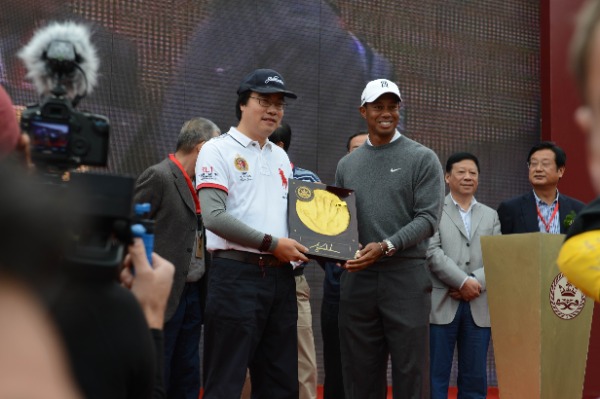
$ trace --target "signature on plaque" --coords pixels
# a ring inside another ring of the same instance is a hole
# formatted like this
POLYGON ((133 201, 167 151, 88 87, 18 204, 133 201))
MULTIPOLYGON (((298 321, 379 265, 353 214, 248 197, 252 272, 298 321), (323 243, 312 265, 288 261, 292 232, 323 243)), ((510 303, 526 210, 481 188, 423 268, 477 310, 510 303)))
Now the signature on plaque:
POLYGON ((319 242, 309 247, 309 249, 311 249, 316 253, 325 252, 338 253, 339 255, 340 251, 333 250, 333 244, 331 243, 323 243, 319 242))

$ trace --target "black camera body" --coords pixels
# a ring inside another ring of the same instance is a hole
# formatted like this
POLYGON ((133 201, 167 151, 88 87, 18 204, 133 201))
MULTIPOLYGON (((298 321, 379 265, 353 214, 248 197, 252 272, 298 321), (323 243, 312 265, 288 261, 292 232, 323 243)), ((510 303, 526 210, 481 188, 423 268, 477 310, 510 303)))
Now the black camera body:
POLYGON ((107 167, 110 125, 107 117, 77 110, 76 106, 95 86, 99 61, 94 47, 91 43, 88 28, 68 22, 52 24, 36 32, 30 43, 21 50, 20 54, 41 97, 39 103, 27 107, 21 114, 21 129, 29 134, 31 158, 44 182, 44 194, 51 197, 60 198, 72 221, 59 228, 68 236, 62 255, 62 262, 72 271, 87 278, 104 277, 114 278, 125 252, 125 246, 132 242, 131 224, 132 214, 132 202, 135 180, 129 177, 99 173, 75 171, 80 165, 107 167))
POLYGON ((68 99, 54 94, 44 99, 42 103, 29 106, 23 112, 21 118, 21 128, 30 135, 32 161, 37 164, 49 165, 64 169, 71 169, 81 165, 100 166, 107 166, 110 124, 106 116, 77 111, 68 99))

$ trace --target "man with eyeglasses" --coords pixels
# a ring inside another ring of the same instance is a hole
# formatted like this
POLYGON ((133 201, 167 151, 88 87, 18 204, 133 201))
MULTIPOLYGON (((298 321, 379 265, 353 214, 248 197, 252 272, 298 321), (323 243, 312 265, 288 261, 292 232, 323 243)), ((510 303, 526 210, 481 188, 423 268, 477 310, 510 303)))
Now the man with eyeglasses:
POLYGON ((399 122, 399 107, 402 100, 397 84, 385 79, 378 79, 367 83, 361 97, 360 113, 367 123, 368 131, 367 142, 341 159, 336 169, 336 185, 355 190, 359 239, 362 246, 355 259, 349 260, 342 266, 347 270, 342 274, 339 313, 340 345, 346 399, 385 398, 387 381, 386 375, 388 358, 391 354, 393 398, 429 398, 429 319, 432 285, 426 261, 426 253, 430 237, 434 235, 440 220, 444 196, 443 171, 437 155, 430 149, 410 139, 396 130, 399 122))
POLYGON ((204 355, 204 398, 240 398, 247 368, 250 369, 253 396, 284 399, 298 398, 297 316, 296 287, 291 262, 308 261, 304 253, 309 250, 288 236, 287 212, 288 180, 293 177, 290 161, 284 150, 269 142, 268 138, 281 122, 285 105, 284 98, 297 98, 294 93, 286 89, 283 77, 272 69, 258 69, 246 76, 237 90, 236 114, 239 120, 238 126, 205 144, 196 164, 196 179, 207 235, 207 247, 214 257, 206 301, 204 355))
POLYGON ((529 170, 529 180, 533 190, 501 203, 498 209, 502 234, 539 232, 555 234, 565 234, 570 226, 575 215, 584 207, 584 203, 578 200, 559 193, 557 188, 559 181, 564 175, 566 167, 566 155, 562 148, 551 142, 546 141, 533 146, 529 153, 527 163, 529 170))

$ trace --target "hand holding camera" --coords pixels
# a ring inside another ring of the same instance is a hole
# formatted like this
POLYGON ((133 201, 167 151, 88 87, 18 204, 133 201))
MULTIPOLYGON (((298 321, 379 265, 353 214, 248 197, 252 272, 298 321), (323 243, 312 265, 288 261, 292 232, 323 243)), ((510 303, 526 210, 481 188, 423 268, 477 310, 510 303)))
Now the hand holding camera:
POLYGON ((164 316, 168 297, 171 289, 174 272, 174 268, 173 264, 155 253, 152 254, 152 267, 148 261, 143 242, 141 238, 135 238, 133 244, 128 247, 128 253, 124 262, 124 267, 120 275, 121 283, 133 293, 139 301, 148 322, 150 328, 162 329, 164 321, 164 316), (135 276, 132 271, 135 270, 135 276))

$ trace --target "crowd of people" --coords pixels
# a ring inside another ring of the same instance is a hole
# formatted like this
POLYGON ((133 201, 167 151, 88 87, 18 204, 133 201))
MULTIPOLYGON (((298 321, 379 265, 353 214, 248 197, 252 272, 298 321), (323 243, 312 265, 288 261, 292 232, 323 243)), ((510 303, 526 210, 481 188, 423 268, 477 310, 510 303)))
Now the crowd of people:
MULTIPOLYGON (((0 380, 0 397, 19 396, 69 398, 198 398, 202 387, 204 398, 317 398, 317 366, 309 288, 304 275, 309 249, 289 234, 289 179, 320 183, 318 175, 291 163, 287 154, 292 138, 291 127, 283 121, 287 102, 298 98, 275 69, 256 69, 243 78, 233 98, 238 124, 223 134, 211 120, 199 117, 187 121, 181 129, 173 153, 137 177, 132 201, 150 203, 149 217, 155 221, 154 253, 148 260, 140 238, 127 242, 127 254, 119 268, 86 278, 77 270, 60 267, 71 238, 67 227, 49 235, 58 218, 69 214, 67 205, 59 205, 62 192, 45 188, 12 164, 22 161, 29 166, 27 136, 20 132, 7 94, 0 89, 0 153, 4 158, 0 170, 10 194, 0 200, 0 213, 5 233, 0 241, 0 319, 2 323, 0 346, 0 380), (25 384, 26 376, 38 378, 41 384, 25 384), (203 330, 203 360, 198 350, 203 330), (37 249, 28 252, 23 243, 37 249), (42 359, 35 369, 27 368, 42 359)), ((348 137, 347 154, 338 162, 334 185, 354 190, 360 249, 348 261, 319 260, 325 274, 321 314, 325 372, 324 399, 385 398, 388 390, 387 369, 390 360, 393 398, 447 398, 454 348, 458 348, 458 397, 485 398, 487 394, 486 360, 491 334, 485 275, 480 243, 480 236, 534 232, 568 235, 557 262, 571 282, 599 301, 600 279, 597 271, 599 200, 587 205, 558 191, 558 186, 566 171, 566 153, 553 142, 539 142, 526 156, 531 191, 502 202, 497 211, 475 200, 481 172, 477 155, 460 151, 449 156, 443 168, 435 152, 398 131, 403 98, 396 83, 383 77, 366 83, 359 102, 359 116, 366 122, 367 130, 348 137)), ((574 71, 585 103, 575 115, 588 141, 589 169, 595 187, 600 187, 599 103, 600 77, 595 66, 600 60, 600 2, 591 0, 582 12, 573 44, 574 71)))

